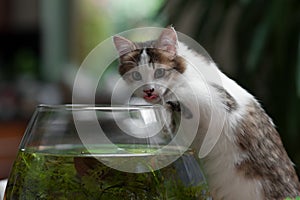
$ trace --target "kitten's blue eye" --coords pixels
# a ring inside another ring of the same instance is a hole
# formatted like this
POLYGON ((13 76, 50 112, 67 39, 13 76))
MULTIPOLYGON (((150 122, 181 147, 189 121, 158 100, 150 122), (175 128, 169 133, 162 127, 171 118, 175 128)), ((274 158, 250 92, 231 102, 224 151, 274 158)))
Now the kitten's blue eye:
POLYGON ((159 68, 155 70, 154 76, 157 80, 157 78, 162 78, 165 74, 165 69, 163 68, 159 68))
POLYGON ((133 72, 132 73, 132 78, 137 81, 141 80, 142 78, 141 74, 139 72, 135 71, 133 72))

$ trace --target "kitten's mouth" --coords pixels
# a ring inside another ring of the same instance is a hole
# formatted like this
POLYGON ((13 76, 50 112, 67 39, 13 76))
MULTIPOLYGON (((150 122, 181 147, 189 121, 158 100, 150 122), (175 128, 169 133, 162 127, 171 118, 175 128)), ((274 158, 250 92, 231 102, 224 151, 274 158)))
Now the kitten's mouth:
POLYGON ((154 93, 155 89, 153 88, 149 89, 145 89, 143 90, 144 94, 143 98, 147 101, 151 103, 155 103, 155 102, 159 101, 159 96, 155 91, 154 93))
POLYGON ((152 101, 157 100, 159 96, 156 94, 150 93, 152 94, 149 93, 145 95, 144 94, 144 99, 148 101, 152 101))

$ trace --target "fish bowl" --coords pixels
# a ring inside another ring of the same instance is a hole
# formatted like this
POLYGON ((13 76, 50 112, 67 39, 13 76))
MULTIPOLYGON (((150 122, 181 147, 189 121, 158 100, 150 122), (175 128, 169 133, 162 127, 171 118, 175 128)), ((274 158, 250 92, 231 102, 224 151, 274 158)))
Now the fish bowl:
POLYGON ((90 199, 117 200, 121 199, 136 200, 159 200, 163 199, 182 200, 193 200, 210 199, 208 187, 201 167, 201 163, 194 149, 176 139, 176 133, 168 127, 168 112, 161 106, 130 106, 74 105, 39 105, 34 113, 21 142, 18 153, 9 177, 5 193, 4 200, 61 199, 68 199, 85 200, 90 199))

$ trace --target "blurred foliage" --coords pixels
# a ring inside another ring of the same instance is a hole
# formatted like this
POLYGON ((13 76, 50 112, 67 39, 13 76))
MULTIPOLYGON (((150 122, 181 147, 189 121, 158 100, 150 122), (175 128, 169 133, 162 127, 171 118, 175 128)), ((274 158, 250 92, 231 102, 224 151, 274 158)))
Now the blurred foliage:
POLYGON ((73 6, 71 18, 72 22, 71 44, 71 49, 70 47, 71 55, 71 59, 77 63, 81 63, 93 48, 108 36, 111 32, 111 27, 109 19, 107 19, 108 13, 104 6, 100 3, 96 1, 90 1, 92 0, 86 1, 81 0, 79 1, 74 1, 72 5, 73 6))
POLYGON ((222 1, 214 0, 202 0, 198 1, 186 0, 175 0, 165 2, 157 16, 158 19, 164 12, 168 17, 168 24, 173 24, 177 30, 186 34, 192 37, 200 43, 206 49, 222 70, 254 95, 262 104, 274 121, 281 135, 286 148, 290 156, 295 163, 299 175, 300 173, 300 150, 299 146, 300 136, 300 22, 300 0, 275 0, 271 1, 249 0, 226 0, 222 1))
POLYGON ((143 1, 137 0, 116 0, 112 1, 106 0, 99 1, 91 0, 79 0, 71 3, 72 8, 71 17, 71 45, 70 49, 71 53, 71 60, 79 65, 94 48, 106 39, 117 33, 141 26, 160 26, 163 19, 155 20, 153 18, 156 14, 164 1, 160 0, 143 1))
POLYGON ((164 0, 153 0, 149 1, 133 0, 115 0, 108 2, 107 7, 109 10, 110 19, 114 26, 116 33, 119 32, 125 31, 131 28, 136 28, 142 26, 161 26, 161 24, 165 17, 161 17, 157 20, 152 19, 152 16, 155 16, 162 4, 163 4, 164 0))

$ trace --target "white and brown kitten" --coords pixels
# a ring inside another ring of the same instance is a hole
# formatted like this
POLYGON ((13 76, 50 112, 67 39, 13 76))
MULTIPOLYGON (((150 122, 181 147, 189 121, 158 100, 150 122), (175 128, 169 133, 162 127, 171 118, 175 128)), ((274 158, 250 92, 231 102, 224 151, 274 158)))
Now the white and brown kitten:
POLYGON ((264 199, 269 200, 300 196, 300 185, 292 163, 287 154, 272 121, 261 107, 254 97, 219 70, 213 61, 202 56, 190 49, 184 44, 178 41, 176 32, 173 27, 165 28, 157 40, 137 43, 119 36, 113 38, 115 46, 120 56, 119 72, 130 87, 136 87, 135 95, 152 104, 168 105, 175 112, 180 110, 185 118, 193 118, 193 112, 199 110, 201 115, 198 131, 200 140, 195 140, 201 144, 201 137, 211 124, 213 128, 218 126, 221 120, 217 115, 212 118, 212 112, 225 113, 226 118, 222 129, 222 133, 213 148, 203 159, 205 173, 207 177, 213 199, 234 200, 260 200, 264 199), (197 64, 198 69, 205 77, 208 68, 216 70, 221 80, 222 84, 210 79, 207 84, 199 76, 199 72, 190 64, 190 60, 197 64), (180 102, 181 98, 188 99, 192 91, 185 86, 191 87, 197 98, 197 102, 180 102), (140 87, 136 86, 142 81, 146 83, 140 87), (175 91, 176 97, 169 91, 175 91))

